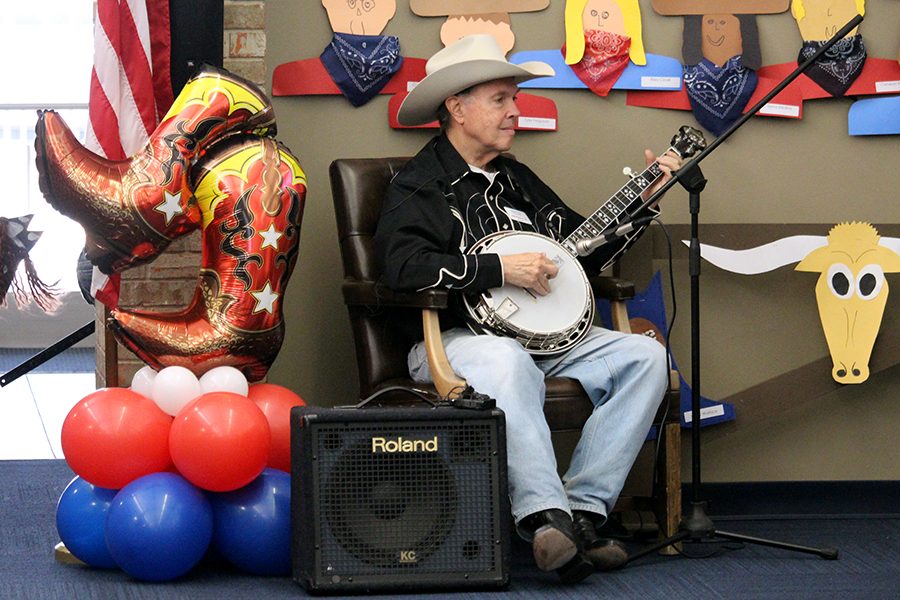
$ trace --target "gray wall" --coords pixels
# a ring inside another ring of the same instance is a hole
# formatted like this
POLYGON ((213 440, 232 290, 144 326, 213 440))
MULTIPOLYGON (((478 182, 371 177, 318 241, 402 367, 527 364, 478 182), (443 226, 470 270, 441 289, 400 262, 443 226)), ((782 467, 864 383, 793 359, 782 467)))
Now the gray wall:
MULTIPOLYGON (((847 136, 848 99, 807 102, 802 120, 754 118, 702 164, 708 183, 700 217, 704 224, 818 223, 824 235, 830 225, 846 220, 866 220, 881 228, 900 222, 896 169, 900 166, 898 136, 854 137, 847 136)), ((432 133, 391 130, 387 123, 387 95, 356 109, 339 96, 274 98, 280 139, 298 155, 310 181, 298 264, 287 293, 286 312, 288 334, 269 379, 297 390, 312 405, 353 403, 358 393, 351 333, 340 293, 341 270, 327 168, 335 157, 413 155, 432 133)), ((792 389, 783 389, 783 397, 764 399, 773 408, 771 418, 741 423, 704 443, 704 480, 713 481, 869 479, 896 479, 900 473, 900 454, 895 451, 895 424, 900 422, 900 368, 887 369, 863 385, 844 388, 815 402, 792 407, 792 389)), ((702 278, 703 395, 720 399, 828 354, 814 302, 815 277, 785 268, 767 276, 743 277, 706 267, 702 278)), ((560 116, 558 133, 520 133, 513 151, 576 208, 588 214, 622 184, 622 166, 642 166, 641 149, 663 150, 680 124, 696 125, 690 112, 625 107, 625 93, 615 92, 604 100, 584 90, 539 90, 556 102, 560 116)), ((268 73, 281 63, 318 55, 331 38, 327 17, 319 2, 270 0, 266 4, 268 73)), ((511 15, 517 50, 559 47, 563 39, 563 0, 556 0, 543 12, 511 15)), ((399 36, 406 56, 426 57, 438 50, 441 19, 416 17, 404 0, 398 0, 398 11, 385 32, 399 36)), ((900 2, 870 2, 862 30, 870 56, 896 59, 900 34, 900 2)), ((795 60, 801 39, 791 14, 758 17, 764 65, 795 60)), ((648 0, 641 0, 646 51, 680 58, 682 19, 655 15, 648 0)), ((674 261, 680 310, 672 341, 679 365, 690 373, 687 263, 680 257, 674 261)), ((654 268, 667 267, 658 248, 650 249, 647 235, 641 246, 624 267, 640 284, 654 268)), ((682 225, 690 221, 686 192, 675 187, 664 201, 665 222, 682 225)), ((897 299, 891 298, 881 336, 899 333, 897 299)), ((888 280, 900 286, 897 275, 888 280)))

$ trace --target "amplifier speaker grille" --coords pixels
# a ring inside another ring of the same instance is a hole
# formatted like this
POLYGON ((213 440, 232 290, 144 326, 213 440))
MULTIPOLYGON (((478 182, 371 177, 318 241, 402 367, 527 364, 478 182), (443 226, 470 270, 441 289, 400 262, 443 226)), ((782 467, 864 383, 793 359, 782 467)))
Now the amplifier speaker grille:
POLYGON ((312 590, 446 587, 454 585, 504 585, 507 581, 509 515, 505 476, 505 441, 501 411, 480 411, 481 418, 471 418, 473 412, 454 409, 313 409, 306 407, 297 409, 294 429, 295 579, 312 590))

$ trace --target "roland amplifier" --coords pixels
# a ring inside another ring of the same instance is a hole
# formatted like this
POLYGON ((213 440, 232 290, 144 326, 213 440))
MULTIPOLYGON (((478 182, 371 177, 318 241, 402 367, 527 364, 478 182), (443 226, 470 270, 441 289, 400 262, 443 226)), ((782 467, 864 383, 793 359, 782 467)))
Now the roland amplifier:
POLYGON ((439 588, 501 588, 509 582, 510 515, 506 478, 505 419, 501 410, 468 410, 448 407, 420 408, 325 409, 312 407, 292 408, 292 577, 310 592, 325 593, 384 590, 408 591, 439 588))

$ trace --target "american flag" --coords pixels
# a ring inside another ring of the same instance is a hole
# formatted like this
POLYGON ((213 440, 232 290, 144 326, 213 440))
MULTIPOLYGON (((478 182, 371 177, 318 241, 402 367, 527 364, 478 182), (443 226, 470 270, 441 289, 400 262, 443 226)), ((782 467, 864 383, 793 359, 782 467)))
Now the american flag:
MULTIPOLYGON (((170 76, 170 33, 169 0, 98 0, 94 34, 94 64, 91 75, 88 132, 85 146, 110 160, 123 160, 140 151, 173 102, 173 93, 170 76)), ((92 294, 107 306, 117 306, 120 275, 107 276, 94 267, 91 288, 92 294)))

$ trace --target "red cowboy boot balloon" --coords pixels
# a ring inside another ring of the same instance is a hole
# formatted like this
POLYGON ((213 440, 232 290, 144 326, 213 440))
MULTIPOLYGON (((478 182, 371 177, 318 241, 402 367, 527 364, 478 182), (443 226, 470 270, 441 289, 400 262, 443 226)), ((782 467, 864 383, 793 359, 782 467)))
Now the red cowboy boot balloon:
POLYGON ((39 112, 35 142, 40 187, 49 203, 58 211, 80 223, 86 231, 86 249, 89 260, 108 275, 152 260, 174 239, 197 228, 200 220, 199 211, 186 184, 186 173, 193 158, 228 132, 252 132, 262 134, 274 131, 274 114, 269 100, 257 86, 223 70, 206 66, 187 83, 142 151, 126 160, 112 162, 82 147, 59 115, 52 111, 39 112))
POLYGON ((113 310, 111 326, 119 340, 143 360, 156 369, 174 365, 184 366, 199 375, 216 366, 228 365, 240 369, 249 381, 262 380, 280 349, 284 332, 282 305, 283 295, 298 254, 299 233, 306 191, 306 178, 296 158, 282 145, 271 138, 252 136, 234 136, 212 146, 191 170, 190 180, 202 226, 202 260, 200 280, 191 303, 183 312, 171 313, 113 310))

